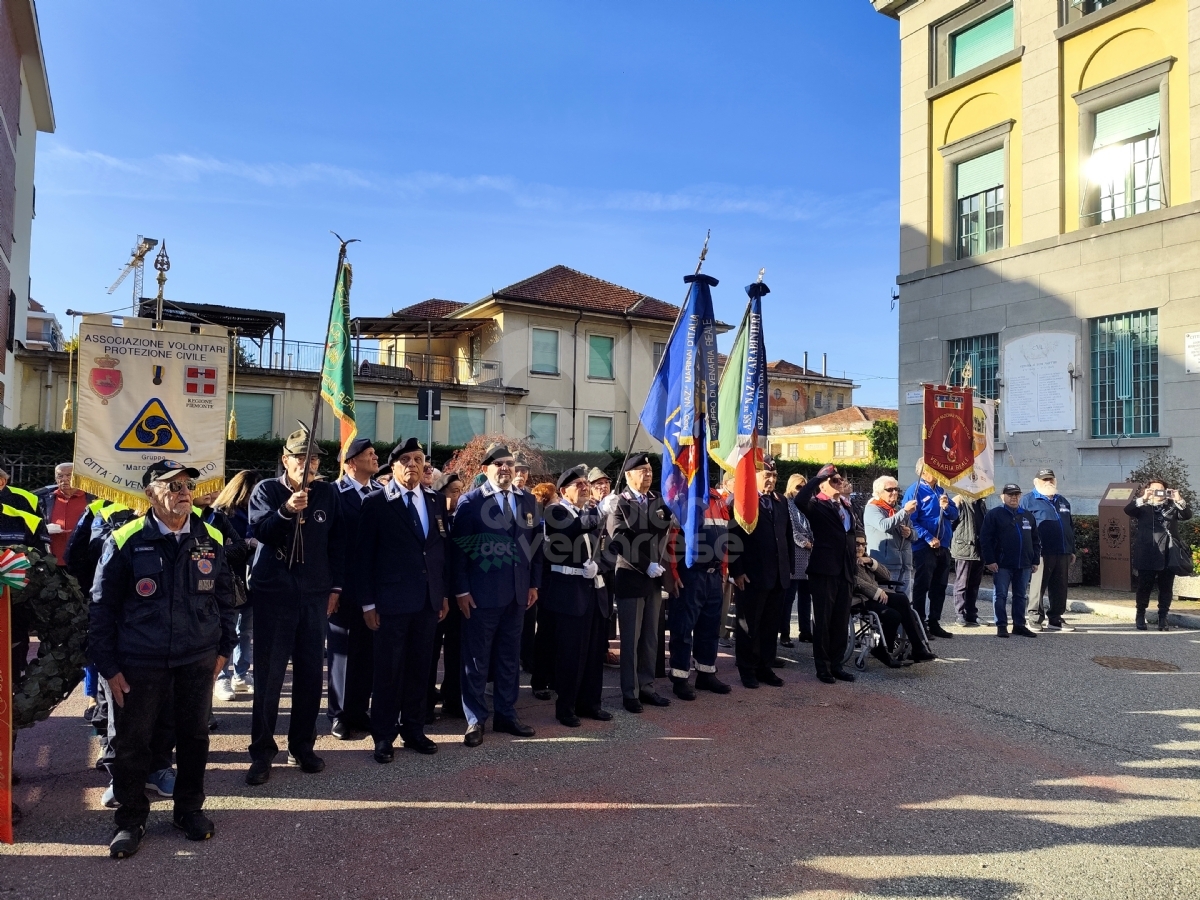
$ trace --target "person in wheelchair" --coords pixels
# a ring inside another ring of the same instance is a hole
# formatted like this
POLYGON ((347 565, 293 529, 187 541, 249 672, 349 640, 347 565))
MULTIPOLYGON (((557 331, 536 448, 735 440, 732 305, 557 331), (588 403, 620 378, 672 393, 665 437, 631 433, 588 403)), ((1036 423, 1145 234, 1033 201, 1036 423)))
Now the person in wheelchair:
POLYGON ((870 651, 884 664, 893 668, 901 667, 901 662, 893 656, 899 629, 903 628, 912 649, 912 662, 923 662, 938 658, 930 650, 925 636, 908 597, 902 592, 884 589, 897 586, 889 570, 867 554, 867 539, 861 532, 855 536, 857 564, 852 588, 853 604, 876 614, 883 628, 884 641, 870 651))

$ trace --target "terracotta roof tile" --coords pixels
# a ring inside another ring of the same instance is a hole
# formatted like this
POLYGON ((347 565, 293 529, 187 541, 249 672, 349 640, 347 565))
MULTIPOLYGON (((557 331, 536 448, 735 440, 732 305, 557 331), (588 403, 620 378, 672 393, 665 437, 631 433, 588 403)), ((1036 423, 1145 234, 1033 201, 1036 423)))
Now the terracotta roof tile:
POLYGON ((468 304, 456 301, 432 298, 395 311, 392 315, 401 315, 430 318, 444 318, 468 304))
POLYGON ((678 307, 564 266, 559 265, 495 292, 495 296, 504 299, 575 309, 581 309, 614 315, 630 315, 638 317, 673 322, 678 314, 678 307))

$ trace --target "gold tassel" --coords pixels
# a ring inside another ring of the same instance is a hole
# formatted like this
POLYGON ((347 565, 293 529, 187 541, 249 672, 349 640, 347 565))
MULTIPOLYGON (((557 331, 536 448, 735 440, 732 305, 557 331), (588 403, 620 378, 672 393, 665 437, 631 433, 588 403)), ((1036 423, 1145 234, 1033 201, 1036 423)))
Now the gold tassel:
POLYGON ((237 425, 236 412, 235 408, 231 407, 227 434, 227 438, 229 441, 233 441, 237 440, 237 425))
POLYGON ((238 358, 238 338, 236 329, 231 337, 231 353, 232 375, 230 392, 230 414, 227 432, 227 440, 232 441, 237 440, 236 399, 236 381, 238 358))
POLYGON ((62 430, 68 432, 73 430, 73 411, 72 394, 73 366, 75 350, 72 346, 69 352, 67 386, 67 395, 63 410, 62 421, 62 430))

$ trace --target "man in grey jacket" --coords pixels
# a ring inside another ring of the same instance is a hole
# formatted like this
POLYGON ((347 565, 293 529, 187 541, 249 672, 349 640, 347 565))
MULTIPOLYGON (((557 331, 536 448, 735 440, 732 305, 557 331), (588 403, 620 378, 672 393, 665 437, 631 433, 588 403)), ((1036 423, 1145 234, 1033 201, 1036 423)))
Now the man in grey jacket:
POLYGON ((982 498, 972 499, 957 494, 953 500, 959 510, 959 518, 955 525, 951 546, 951 556, 955 564, 954 601, 957 616, 956 624, 963 627, 978 627, 977 598, 984 567, 980 554, 979 541, 983 520, 987 510, 986 503, 982 498))

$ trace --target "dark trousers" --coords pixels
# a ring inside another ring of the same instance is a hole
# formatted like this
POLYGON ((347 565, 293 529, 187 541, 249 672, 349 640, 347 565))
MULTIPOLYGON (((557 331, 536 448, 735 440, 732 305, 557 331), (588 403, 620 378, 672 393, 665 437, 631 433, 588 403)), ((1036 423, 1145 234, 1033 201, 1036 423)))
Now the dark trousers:
POLYGON ((114 716, 120 737, 112 765, 114 797, 120 805, 115 814, 117 828, 127 828, 145 824, 151 803, 145 793, 145 783, 155 764, 153 744, 163 708, 170 703, 173 707, 176 742, 177 773, 173 798, 175 813, 184 813, 202 809, 204 801, 204 777, 209 749, 209 724, 216 657, 215 651, 205 660, 184 666, 156 669, 124 669, 123 674, 130 687, 122 706, 114 705, 114 716))
POLYGON ((443 679, 441 685, 441 698, 443 714, 462 716, 461 677, 461 627, 463 619, 456 602, 451 601, 446 617, 436 626, 430 665, 428 684, 427 711, 435 707, 439 653, 444 652, 443 679))
POLYGON ((489 673, 494 672, 494 687, 493 696, 495 716, 510 720, 516 717, 515 706, 518 698, 520 673, 519 656, 525 604, 515 599, 503 607, 474 608, 469 617, 463 619, 461 639, 462 675, 462 702, 468 725, 485 723, 489 714, 485 694, 489 673))
POLYGON ((1159 613, 1164 615, 1169 611, 1172 599, 1175 574, 1169 569, 1165 569, 1158 571, 1150 571, 1138 570, 1138 578, 1136 592, 1136 608, 1143 611, 1148 607, 1151 592, 1157 586, 1158 595, 1157 602, 1159 613))
POLYGON ((659 622, 662 606, 661 590, 656 586, 651 586, 643 596, 616 598, 620 638, 620 676, 622 694, 624 699, 636 699, 640 691, 652 691, 655 678, 659 637, 659 622))
POLYGON ((535 663, 535 647, 539 608, 536 603, 535 606, 527 609, 524 614, 523 619, 520 650, 520 660, 522 670, 529 674, 533 674, 535 663))
POLYGON ((815 669, 818 674, 841 670, 845 657, 850 617, 851 597, 849 580, 837 576, 815 575, 809 574, 812 599, 813 621, 813 653, 815 669))
MULTIPOLYGON (((531 689, 541 690, 553 687, 557 690, 555 682, 555 668, 556 646, 555 629, 560 617, 551 612, 538 603, 533 609, 536 613, 536 633, 533 644, 533 654, 531 674, 531 689)), ((521 637, 524 642, 524 630, 521 637)), ((525 621, 528 624, 528 613, 525 621)))
MULTIPOLYGON (((171 766, 175 742, 174 701, 173 696, 168 696, 163 704, 150 738, 150 772, 158 772, 171 766)), ((116 757, 116 749, 118 741, 115 715, 108 711, 106 718, 106 733, 100 737, 101 752, 97 763, 105 767, 110 777, 114 777, 113 763, 116 757)), ((109 683, 106 679, 98 678, 98 692, 102 699, 98 701, 98 707, 101 703, 110 711, 116 708, 109 683)))
POLYGON ((783 639, 790 639, 791 631, 791 616, 793 607, 797 610, 798 626, 798 635, 811 637, 811 612, 812 606, 810 586, 807 578, 803 579, 791 579, 784 601, 784 605, 781 616, 780 634, 783 639))
POLYGON ((292 700, 288 734, 288 748, 293 754, 311 751, 315 741, 315 730, 321 702, 323 671, 323 646, 327 620, 324 598, 293 598, 290 605, 256 602, 253 649, 257 674, 252 710, 250 754, 253 760, 272 761, 279 750, 274 737, 285 676, 290 661, 292 665, 292 700))
POLYGON ((582 616, 573 616, 560 613, 549 613, 554 619, 555 650, 554 659, 554 680, 557 693, 556 716, 564 719, 578 712, 593 712, 601 707, 604 663, 608 644, 608 620, 602 617, 594 606, 589 606, 582 616))
POLYGON ((915 610, 928 623, 939 622, 943 611, 951 561, 948 550, 944 547, 932 548, 922 541, 913 548, 914 581, 912 602, 915 610))
POLYGON ((954 599, 956 614, 968 622, 976 622, 978 618, 977 602, 979 589, 984 568, 982 560, 967 560, 957 559, 953 561, 955 566, 954 599))
POLYGON ((1048 617, 1051 623, 1060 623, 1066 610, 1070 561, 1070 555, 1043 555, 1038 570, 1031 575, 1028 600, 1028 615, 1040 619, 1042 615, 1043 598, 1048 595, 1048 617))
POLYGON ((893 652, 899 629, 903 628, 911 646, 920 649, 925 648, 925 638, 916 615, 907 596, 899 592, 887 592, 887 604, 872 600, 864 602, 866 608, 878 614, 884 631, 886 648, 889 655, 893 652))
POLYGON ((351 728, 366 730, 370 723, 369 708, 373 684, 374 634, 366 625, 360 609, 353 608, 340 611, 328 622, 327 657, 328 666, 327 715, 331 721, 340 719, 351 728))
POLYGON ((697 570, 686 568, 680 570, 682 584, 679 596, 671 598, 668 618, 670 634, 670 675, 674 678, 689 678, 691 661, 695 659, 697 672, 716 673, 716 668, 721 609, 723 601, 722 585, 723 579, 720 565, 711 570, 697 570))
POLYGON ((738 670, 744 677, 769 670, 775 658, 779 618, 785 592, 784 587, 778 583, 767 589, 757 587, 752 583, 737 593, 737 606, 738 626, 735 637, 735 659, 738 670))
POLYGON ((398 614, 380 614, 380 628, 374 632, 374 665, 370 728, 374 741, 392 743, 398 735, 408 742, 423 735, 428 688, 427 681, 437 623, 437 614, 427 608, 418 612, 398 614))

